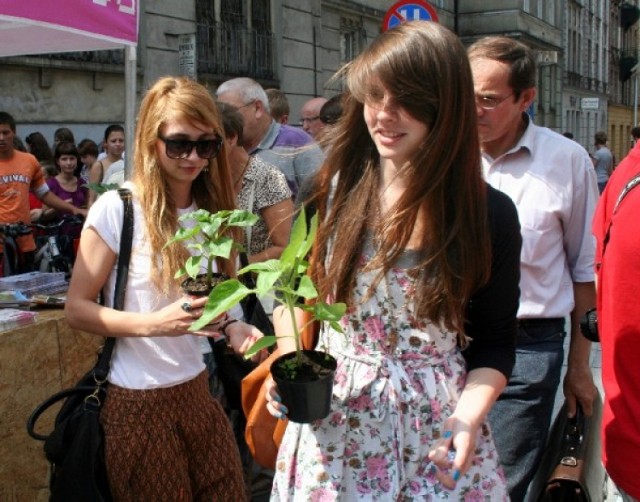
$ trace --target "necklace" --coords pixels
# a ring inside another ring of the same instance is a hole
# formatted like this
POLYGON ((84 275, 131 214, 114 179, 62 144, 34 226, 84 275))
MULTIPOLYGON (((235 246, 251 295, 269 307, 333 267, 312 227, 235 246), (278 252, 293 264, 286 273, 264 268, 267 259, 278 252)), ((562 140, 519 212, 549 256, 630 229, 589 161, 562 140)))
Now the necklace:
POLYGON ((239 176, 234 179, 234 183, 233 184, 234 188, 236 187, 239 181, 243 179, 245 173, 250 163, 251 159, 251 157, 249 156, 239 176))

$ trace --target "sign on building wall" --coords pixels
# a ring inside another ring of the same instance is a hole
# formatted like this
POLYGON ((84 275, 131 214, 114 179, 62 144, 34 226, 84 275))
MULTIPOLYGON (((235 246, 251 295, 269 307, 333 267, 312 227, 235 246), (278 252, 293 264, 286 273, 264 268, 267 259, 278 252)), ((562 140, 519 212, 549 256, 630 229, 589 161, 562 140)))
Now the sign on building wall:
POLYGON ((599 108, 599 98, 596 98, 585 97, 581 98, 581 108, 584 110, 598 110, 599 108))
POLYGON ((400 0, 393 5, 386 13, 383 21, 382 32, 390 29, 406 21, 418 20, 438 22, 437 10, 424 0, 400 0))
POLYGON ((195 34, 187 34, 179 36, 179 70, 180 74, 195 80, 197 78, 196 69, 196 39, 195 34))

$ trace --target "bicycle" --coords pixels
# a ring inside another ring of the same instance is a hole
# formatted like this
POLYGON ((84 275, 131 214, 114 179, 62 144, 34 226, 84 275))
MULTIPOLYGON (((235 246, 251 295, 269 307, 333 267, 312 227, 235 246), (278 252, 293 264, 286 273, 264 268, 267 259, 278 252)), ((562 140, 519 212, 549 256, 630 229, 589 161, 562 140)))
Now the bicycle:
POLYGON ((0 223, 0 239, 3 243, 3 251, 0 252, 0 276, 6 277, 18 274, 23 271, 22 255, 16 241, 17 237, 27 235, 32 233, 31 227, 22 222, 15 223, 0 223))
POLYGON ((65 215, 58 222, 46 224, 32 223, 30 227, 40 230, 43 235, 44 239, 38 237, 37 241, 45 242, 39 246, 35 256, 35 269, 44 272, 64 272, 67 279, 70 275, 74 260, 74 255, 72 249, 72 243, 68 242, 64 242, 64 238, 69 236, 61 235, 60 230, 64 225, 82 225, 83 217, 79 215, 65 215))

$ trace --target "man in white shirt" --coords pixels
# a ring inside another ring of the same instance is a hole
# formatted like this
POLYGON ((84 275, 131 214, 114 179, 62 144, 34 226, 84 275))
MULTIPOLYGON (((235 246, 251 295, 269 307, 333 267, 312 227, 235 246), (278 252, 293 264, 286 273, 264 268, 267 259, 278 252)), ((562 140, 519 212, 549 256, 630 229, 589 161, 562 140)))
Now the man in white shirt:
POLYGON ((593 265, 594 243, 590 228, 598 194, 594 170, 588 154, 579 144, 546 128, 536 126, 526 113, 536 97, 535 62, 531 50, 521 43, 505 37, 486 37, 471 45, 468 50, 473 74, 485 178, 493 186, 509 195, 517 206, 523 235, 518 338, 515 366, 509 384, 492 410, 489 417, 500 459, 505 471, 512 501, 522 501, 540 460, 546 441, 564 356, 565 316, 571 316, 571 338, 568 359, 568 369, 563 386, 570 416, 574 415, 578 402, 587 415, 591 414, 592 402, 596 392, 589 365, 590 343, 579 331, 579 317, 595 304, 593 265))

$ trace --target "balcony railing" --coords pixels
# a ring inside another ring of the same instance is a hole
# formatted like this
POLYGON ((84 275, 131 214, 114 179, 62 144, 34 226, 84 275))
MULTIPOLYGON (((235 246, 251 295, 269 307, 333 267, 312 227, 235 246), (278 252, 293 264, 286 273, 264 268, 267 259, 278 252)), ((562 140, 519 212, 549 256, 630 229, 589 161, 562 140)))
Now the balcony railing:
POLYGON ((274 58, 274 38, 272 34, 259 33, 253 29, 235 25, 224 25, 218 22, 197 24, 197 72, 229 76, 245 76, 262 80, 274 80, 276 76, 274 58))

